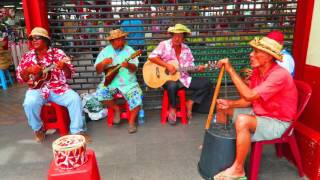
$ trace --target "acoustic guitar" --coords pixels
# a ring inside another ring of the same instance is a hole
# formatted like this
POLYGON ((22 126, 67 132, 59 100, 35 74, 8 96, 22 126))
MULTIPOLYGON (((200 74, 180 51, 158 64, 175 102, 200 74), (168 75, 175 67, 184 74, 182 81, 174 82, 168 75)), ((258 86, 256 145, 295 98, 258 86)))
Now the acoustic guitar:
MULTIPOLYGON (((30 74, 29 76, 29 80, 27 82, 28 86, 32 89, 37 89, 41 88, 44 84, 44 82, 49 81, 51 78, 51 70, 55 68, 56 68, 57 65, 55 63, 45 68, 41 71, 36 74, 30 74)), ((69 57, 66 57, 61 60, 62 61, 67 62, 71 60, 69 57)))
MULTIPOLYGON (((120 68, 121 68, 121 64, 117 64, 117 65, 109 67, 104 71, 105 73, 105 77, 104 86, 108 86, 112 81, 118 73, 120 68)), ((129 62, 131 60, 141 55, 142 54, 142 50, 138 50, 136 51, 128 58, 123 61, 125 61, 129 62)))
MULTIPOLYGON (((177 70, 178 71, 174 74, 170 74, 165 67, 159 65, 154 63, 149 60, 144 64, 143 69, 143 78, 145 82, 149 87, 154 88, 158 88, 162 86, 168 81, 175 81, 179 80, 181 71, 182 72, 186 72, 198 70, 198 66, 184 67, 179 67, 179 64, 177 60, 173 60, 169 62, 171 64, 175 66, 177 70)), ((205 63, 206 68, 216 68, 216 61, 212 62, 213 61, 209 61, 206 65, 205 63)))

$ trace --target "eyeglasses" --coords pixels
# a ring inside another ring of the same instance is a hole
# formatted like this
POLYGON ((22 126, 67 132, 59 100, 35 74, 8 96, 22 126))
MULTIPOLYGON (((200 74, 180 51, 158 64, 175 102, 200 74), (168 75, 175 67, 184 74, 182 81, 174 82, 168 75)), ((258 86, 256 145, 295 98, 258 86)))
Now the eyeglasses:
POLYGON ((29 39, 29 41, 33 41, 36 40, 34 41, 42 40, 44 38, 40 36, 31 36, 29 39))

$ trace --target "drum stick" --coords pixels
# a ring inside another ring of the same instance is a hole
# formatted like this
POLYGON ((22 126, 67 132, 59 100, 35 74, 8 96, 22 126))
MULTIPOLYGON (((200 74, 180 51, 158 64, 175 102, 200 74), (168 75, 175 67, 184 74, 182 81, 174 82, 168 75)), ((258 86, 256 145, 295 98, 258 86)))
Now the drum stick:
POLYGON ((223 66, 225 65, 223 65, 220 70, 218 77, 217 83, 215 89, 213 97, 211 104, 210 109, 206 123, 205 130, 206 128, 206 130, 210 128, 210 125, 213 117, 213 113, 215 108, 217 98, 219 94, 220 89, 223 76, 225 67, 223 66))

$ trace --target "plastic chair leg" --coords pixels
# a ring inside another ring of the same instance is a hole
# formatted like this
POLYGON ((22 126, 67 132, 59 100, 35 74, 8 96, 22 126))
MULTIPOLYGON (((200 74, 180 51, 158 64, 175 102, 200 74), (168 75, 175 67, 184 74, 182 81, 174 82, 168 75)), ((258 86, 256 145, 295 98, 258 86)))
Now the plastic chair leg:
POLYGON ((8 88, 6 83, 6 79, 5 75, 4 70, 0 70, 0 75, 1 85, 4 91, 5 90, 8 88))
POLYGON ((167 113, 169 106, 168 108, 169 104, 168 95, 167 91, 164 91, 162 102, 162 106, 161 119, 161 124, 166 124, 167 117, 167 113))
POLYGON ((250 160, 249 178, 249 180, 256 180, 258 179, 258 175, 260 166, 261 155, 263 150, 263 145, 257 142, 256 142, 252 144, 250 160))
POLYGON ((294 135, 291 135, 288 142, 290 146, 292 153, 294 157, 295 162, 298 168, 299 174, 301 177, 304 176, 303 168, 302 163, 302 161, 299 151, 296 140, 294 135))
POLYGON ((9 70, 6 70, 6 71, 8 78, 9 81, 12 86, 13 84, 13 80, 9 70))

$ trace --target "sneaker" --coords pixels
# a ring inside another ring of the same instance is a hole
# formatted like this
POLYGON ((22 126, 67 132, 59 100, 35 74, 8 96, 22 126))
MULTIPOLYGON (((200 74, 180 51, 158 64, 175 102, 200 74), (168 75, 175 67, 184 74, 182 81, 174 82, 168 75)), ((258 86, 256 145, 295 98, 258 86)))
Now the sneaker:
POLYGON ((137 131, 137 126, 135 125, 129 125, 128 132, 130 134, 136 133, 137 131))
POLYGON ((35 132, 35 141, 39 143, 43 142, 45 138, 45 131, 41 126, 40 130, 36 131, 35 132))

